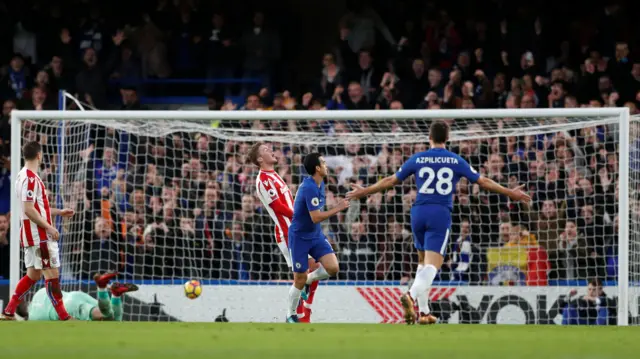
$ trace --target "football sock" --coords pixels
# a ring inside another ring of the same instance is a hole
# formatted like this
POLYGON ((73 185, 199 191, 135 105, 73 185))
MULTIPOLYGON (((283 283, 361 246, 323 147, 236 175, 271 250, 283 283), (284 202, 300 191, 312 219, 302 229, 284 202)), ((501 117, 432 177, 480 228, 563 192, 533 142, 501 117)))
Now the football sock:
POLYGON ((113 317, 114 321, 122 321, 123 317, 123 306, 122 299, 123 298, 114 296, 112 297, 111 298, 111 305, 113 312, 113 317))
POLYGON ((410 289, 410 296, 418 301, 419 310, 427 315, 430 311, 428 304, 428 299, 427 292, 431 285, 437 274, 437 270, 434 265, 426 264, 422 270, 417 271, 416 277, 413 284, 410 289))
POLYGON ((55 310, 58 315, 59 320, 63 321, 69 319, 69 315, 64 305, 62 292, 60 288, 59 278, 54 278, 45 280, 45 286, 47 294, 55 310))
POLYGON ((14 293, 6 307, 4 311, 5 313, 10 315, 14 315, 18 306, 21 302, 24 296, 31 288, 36 282, 26 275, 21 278, 17 285, 14 293))
POLYGON ((98 307, 102 315, 106 318, 111 318, 114 314, 112 309, 110 297, 108 292, 106 288, 98 288, 97 291, 98 303, 98 307))
POLYGON ((287 317, 289 317, 293 315, 296 315, 296 308, 297 308, 302 290, 297 288, 293 285, 292 285, 289 291, 288 300, 287 317))
POLYGON ((306 284, 310 284, 316 281, 322 280, 326 279, 330 277, 329 275, 326 271, 323 266, 320 266, 319 268, 309 274, 307 280, 306 284))
MULTIPOLYGON (((420 294, 419 293, 416 299, 419 309, 420 312, 428 313, 429 308, 428 307, 428 297, 426 296, 427 290, 426 292, 425 290, 424 295, 420 294), (424 312, 424 309, 427 309, 427 312, 424 312)), ((415 277, 413 278, 417 278, 420 272, 424 269, 424 265, 420 264, 417 268, 415 277)))
POLYGON ((319 282, 317 281, 315 281, 310 284, 309 293, 307 300, 305 302, 305 307, 310 308, 310 306, 313 302, 313 299, 315 295, 315 293, 319 284, 319 282))

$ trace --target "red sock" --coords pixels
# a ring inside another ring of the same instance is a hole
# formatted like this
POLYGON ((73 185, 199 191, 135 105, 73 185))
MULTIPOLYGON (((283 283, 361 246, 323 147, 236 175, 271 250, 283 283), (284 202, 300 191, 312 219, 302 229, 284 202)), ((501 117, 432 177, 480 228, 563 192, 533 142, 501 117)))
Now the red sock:
POLYGON ((311 304, 313 303, 313 299, 317 288, 319 284, 319 281, 315 281, 310 284, 309 293, 308 297, 306 301, 307 304, 311 304))
POLYGON ((14 315, 19 304, 21 303, 24 296, 31 288, 37 281, 34 281, 26 275, 18 282, 18 283, 14 293, 4 311, 7 315, 14 315))
POLYGON ((64 305, 63 300, 62 292, 60 288, 59 278, 45 280, 45 287, 48 295, 58 315, 59 319, 63 321, 69 319, 69 314, 68 314, 64 305))

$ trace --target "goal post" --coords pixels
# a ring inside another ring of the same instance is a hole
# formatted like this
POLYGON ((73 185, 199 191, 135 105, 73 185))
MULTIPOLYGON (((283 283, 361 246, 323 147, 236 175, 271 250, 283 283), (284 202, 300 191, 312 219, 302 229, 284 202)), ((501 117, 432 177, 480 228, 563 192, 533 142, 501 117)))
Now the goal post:
MULTIPOLYGON (((95 159, 91 155, 87 158, 83 151, 91 132, 97 127, 104 128, 100 135, 105 147, 112 146, 117 147, 116 156, 120 156, 125 163, 118 169, 126 172, 139 165, 134 162, 141 156, 154 156, 161 161, 154 162, 154 170, 161 174, 156 177, 170 177, 168 163, 174 160, 169 155, 173 152, 168 138, 175 134, 185 134, 180 140, 189 140, 195 144, 200 135, 206 136, 211 142, 210 146, 200 150, 196 143, 193 148, 206 152, 202 158, 208 158, 211 163, 189 167, 186 161, 185 166, 169 169, 177 177, 189 175, 200 166, 210 166, 207 181, 203 188, 192 188, 204 193, 210 182, 219 182, 210 186, 217 188, 211 192, 213 200, 221 202, 230 216, 224 219, 223 228, 216 233, 222 236, 233 235, 235 226, 241 224, 242 220, 236 218, 237 212, 242 210, 243 196, 252 192, 254 186, 248 189, 244 183, 238 193, 233 187, 238 183, 227 183, 227 166, 240 166, 235 171, 249 182, 254 181, 256 170, 247 168, 233 159, 227 160, 227 144, 234 143, 233 153, 232 157, 246 155, 247 145, 254 142, 261 141, 277 144, 277 150, 292 152, 286 164, 290 178, 299 180, 301 174, 294 172, 300 168, 295 156, 304 154, 295 151, 314 149, 322 150, 339 145, 345 148, 351 145, 363 146, 355 157, 364 157, 362 161, 378 161, 380 148, 392 147, 388 155, 390 163, 399 159, 406 160, 407 152, 419 147, 415 145, 428 143, 428 124, 435 119, 448 121, 452 126, 451 140, 458 150, 462 144, 478 147, 478 162, 471 165, 490 168, 493 164, 489 163, 491 155, 497 154, 502 158, 512 154, 512 149, 508 149, 511 144, 508 139, 514 138, 518 144, 524 143, 524 153, 516 151, 523 158, 527 157, 524 167, 515 165, 510 170, 518 172, 513 176, 505 175, 504 184, 510 183, 511 177, 515 177, 519 182, 532 170, 527 161, 540 163, 544 166, 552 167, 559 172, 555 161, 544 157, 546 153, 550 153, 546 143, 551 137, 564 132, 568 138, 562 142, 569 149, 575 161, 580 160, 581 164, 574 172, 580 172, 593 166, 592 172, 599 168, 600 164, 593 165, 586 162, 593 160, 594 154, 589 152, 598 148, 614 155, 611 164, 617 161, 617 174, 612 174, 618 183, 617 192, 616 214, 618 222, 616 238, 617 246, 615 263, 613 267, 617 293, 617 325, 628 325, 632 304, 637 305, 637 297, 640 293, 636 291, 630 292, 630 286, 637 289, 640 278, 640 249, 640 223, 635 218, 630 220, 630 199, 638 193, 640 181, 640 165, 637 169, 633 164, 640 161, 640 118, 631 117, 628 108, 577 108, 575 109, 494 109, 472 110, 399 110, 377 111, 236 111, 226 112, 202 111, 13 111, 11 115, 11 166, 12 182, 21 167, 21 147, 25 134, 25 122, 29 122, 29 132, 45 131, 49 136, 59 136, 56 143, 60 148, 57 153, 60 188, 52 188, 56 183, 49 183, 45 180, 48 190, 54 190, 59 204, 70 199, 62 200, 63 194, 74 197, 73 204, 79 201, 90 202, 83 193, 90 189, 95 192, 95 179, 91 173, 95 159), (579 133, 585 129, 593 137, 601 136, 599 147, 584 143, 576 143, 568 133, 579 133), (132 136, 150 139, 149 142, 129 143, 124 145, 132 136), (220 125, 221 121, 226 124, 245 123, 241 126, 228 126, 220 125), (590 149, 585 152, 575 146, 585 146, 590 149), (72 178, 74 183, 63 183, 72 178), (73 193, 68 193, 62 188, 68 188, 73 193), (127 135, 127 140, 122 139, 123 134, 127 135), (214 173, 219 177, 213 178, 214 173), (601 128, 603 132, 596 131, 601 128), (309 124, 313 120, 314 125, 309 124)), ((367 270, 372 269, 377 272, 371 275, 356 273, 351 281, 356 287, 361 299, 371 307, 374 314, 362 313, 363 318, 393 317, 394 308, 386 308, 394 296, 400 281, 395 279, 390 281, 377 275, 379 271, 404 271, 403 265, 414 269, 413 257, 404 253, 398 257, 397 249, 393 249, 387 258, 383 248, 390 245, 376 242, 375 251, 381 251, 365 261, 367 270), (377 286, 388 288, 381 292, 368 292, 368 288, 377 286), (367 287, 362 290, 359 286, 367 287)), ((180 250, 182 258, 176 259, 178 254, 167 255, 168 251, 162 252, 162 264, 143 262, 144 266, 154 266, 163 274, 156 277, 146 272, 138 277, 132 278, 143 283, 158 283, 163 281, 171 285, 176 285, 181 280, 193 278, 208 280, 207 273, 212 273, 214 269, 206 268, 203 262, 221 264, 217 261, 203 258, 199 248, 189 247, 189 250, 180 250), (170 256, 176 257, 167 261, 170 256)), ((479 247, 483 256, 490 255, 496 247, 496 243, 486 244, 486 238, 490 241, 502 235, 500 226, 503 222, 514 223, 511 230, 519 233, 542 231, 535 223, 542 221, 536 213, 524 220, 522 226, 516 225, 517 220, 505 219, 501 207, 492 206, 491 197, 486 203, 472 199, 474 203, 468 206, 472 212, 467 218, 490 219, 491 223, 470 223, 473 232, 471 237, 482 237, 481 244, 473 243, 474 247, 479 247), (488 209, 489 215, 482 214, 488 209)), ((276 278, 267 276, 256 278, 241 267, 246 264, 252 266, 266 256, 250 256, 254 254, 268 254, 269 261, 279 261, 273 253, 277 248, 272 241, 272 225, 267 216, 264 225, 249 227, 253 235, 258 235, 266 243, 252 243, 251 249, 237 249, 240 245, 231 239, 222 250, 230 252, 224 260, 234 262, 224 266, 235 266, 238 261, 240 269, 234 269, 234 279, 251 281, 257 286, 261 286, 264 281, 273 284, 274 280, 286 280, 285 276, 276 278), (250 250, 248 264, 236 258, 247 254, 250 250)), ((63 261, 78 261, 84 264, 74 264, 70 272, 78 283, 66 288, 89 288, 87 281, 88 277, 84 265, 89 261, 87 268, 99 268, 90 262, 103 259, 88 254, 86 248, 94 248, 87 244, 94 227, 79 222, 93 222, 96 218, 84 217, 83 213, 81 219, 75 219, 73 224, 68 224, 62 228, 62 232, 69 231, 69 242, 65 236, 63 261)), ((490 281, 487 266, 492 266, 488 258, 483 265, 478 265, 478 286, 490 288, 487 293, 496 293, 502 295, 507 304, 513 304, 508 294, 529 293, 544 293, 531 286, 522 285, 519 278, 507 277, 503 282, 514 282, 517 286, 507 287, 497 285, 490 281)), ((11 262, 10 287, 13 292, 23 270, 19 245, 19 204, 13 199, 11 205, 11 262)), ((335 238, 338 246, 342 245, 341 254, 347 259, 347 253, 355 253, 360 249, 348 249, 343 238, 350 238, 358 225, 365 226, 364 214, 349 212, 340 220, 338 233, 335 238)), ((189 232, 180 226, 196 226, 191 211, 198 210, 205 194, 197 198, 179 199, 182 203, 171 209, 184 213, 189 211, 190 220, 172 222, 181 233, 189 232), (185 209, 177 208, 185 204, 185 209)), ((408 185, 401 190, 406 192, 398 194, 399 203, 387 204, 386 213, 394 216, 393 222, 402 222, 406 217, 403 209, 403 201, 411 201, 411 193, 408 185)), ((383 172, 369 173, 367 166, 372 164, 367 162, 367 165, 360 164, 356 165, 348 164, 351 176, 363 178, 369 183, 377 179, 383 172)), ((340 157, 342 152, 335 150, 331 160, 332 175, 344 184, 350 180, 345 173, 340 157)), ((149 196, 160 198, 164 195, 161 188, 174 185, 183 190, 182 183, 165 181, 163 185, 149 185, 149 192, 141 191, 148 206, 149 196)), ((366 229, 383 238, 395 230, 384 220, 375 226, 367 222, 366 229)), ((449 279, 440 281, 438 285, 445 287, 458 287, 463 292, 471 287, 468 283, 449 279)), ((125 266, 130 259, 126 249, 106 261, 123 261, 125 266)), ((122 185, 137 188, 139 179, 135 176, 126 176, 122 185)), ((409 241, 408 223, 401 223, 399 228, 405 241, 409 241)), ((613 214, 606 214, 607 227, 615 228, 613 214)), ((558 219, 554 231, 561 232, 560 223, 571 222, 568 218, 558 219)), ((595 262, 585 259, 585 261, 576 261, 576 266, 592 266, 595 262)), ((131 244, 132 252, 144 246, 144 240, 131 244)), ((444 290, 436 295, 431 295, 432 300, 447 296, 448 290, 444 290)), ((364 212, 370 211, 368 201, 357 206, 364 212)), ((276 265, 261 264, 260 270, 265 271, 272 270, 276 265)), ((576 286, 576 281, 564 281, 563 287, 576 286)), ((456 244, 452 237, 452 244, 460 252, 464 241, 456 244)), ((212 283, 224 283, 228 278, 216 277, 212 283)), ((604 255, 605 248, 597 248, 597 252, 587 254, 604 255)), ((535 211, 540 211, 543 200, 538 198, 535 211)), ((188 321, 195 318, 177 315, 177 319, 188 321)), ((469 293, 480 298, 483 289, 469 293)), ((467 197, 480 196, 470 189, 467 197)), ((146 181, 147 172, 145 168, 141 181, 146 181)), ((505 162, 497 165, 508 168, 510 164, 505 162)), ((604 229, 599 229, 595 232, 604 236, 604 229)), ((298 183, 287 183, 294 190, 298 183)), ((178 246, 174 244, 162 244, 168 248, 178 246)), ((571 169, 568 164, 563 170, 569 173, 571 169)), ((196 156, 195 152, 188 156, 184 149, 184 157, 196 156)), ((634 209, 639 202, 637 198, 633 200, 634 209)), ((463 302, 456 302, 457 307, 462 308, 463 302)), ((580 285, 584 285, 584 278, 582 274, 580 285)), ((584 209, 574 208, 577 214, 584 209)), ((599 273, 599 270, 590 271, 584 273, 599 273)), ((542 323, 542 319, 538 318, 533 322, 542 323)), ((130 191, 125 196, 135 196, 130 191)), ((251 317, 239 315, 239 317, 251 319, 251 317)), ((207 296, 207 287, 202 298, 207 296)), ((597 173, 591 173, 592 177, 597 177, 597 173)), ((335 232, 336 228, 330 228, 329 231, 335 232)), ((457 228, 461 227, 459 222, 455 224, 457 228)), ((454 261, 461 257, 456 254, 454 261)), ((394 322, 387 318, 382 321, 394 322)), ((251 204, 259 208, 259 203, 251 204)), ((266 290, 266 294, 275 290, 266 290)), ((145 227, 149 228, 148 223, 144 223, 145 227)), ((497 157, 496 162, 503 161, 497 157)), ((141 232, 140 237, 147 236, 141 232)), ((116 198, 114 193, 110 199, 116 198)), ((582 207, 590 207, 587 203, 582 207)), ((161 289, 153 288, 163 293, 161 289)), ((265 301, 270 300, 270 294, 265 301)), ((500 246, 505 243, 497 242, 500 246)), ((500 258, 496 263, 501 264, 500 258)), ((354 254, 349 258, 358 256, 354 254)))

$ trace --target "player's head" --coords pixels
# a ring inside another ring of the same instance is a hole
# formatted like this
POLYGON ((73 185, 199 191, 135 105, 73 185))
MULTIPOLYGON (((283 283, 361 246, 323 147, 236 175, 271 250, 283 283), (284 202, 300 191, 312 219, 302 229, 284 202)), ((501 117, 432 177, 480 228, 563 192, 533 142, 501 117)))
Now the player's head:
POLYGON ((326 163, 324 159, 320 153, 315 152, 309 154, 304 158, 303 163, 305 169, 310 176, 313 176, 317 174, 322 177, 326 176, 328 171, 327 168, 326 163))
POLYGON ((449 126, 445 122, 441 121, 434 121, 430 127, 430 133, 429 135, 431 143, 437 145, 444 145, 448 141, 449 137, 449 126))
POLYGON ((39 164, 42 159, 42 148, 40 144, 36 141, 32 141, 25 144, 22 149, 24 160, 28 162, 31 161, 38 161, 39 164))
POLYGON ((247 158, 249 162, 254 164, 259 167, 276 165, 278 161, 271 147, 261 142, 258 142, 252 146, 250 150, 247 158))
POLYGON ((589 296, 593 297, 597 297, 602 295, 603 292, 602 287, 602 281, 597 278, 593 278, 595 279, 591 279, 589 283, 587 288, 589 296))

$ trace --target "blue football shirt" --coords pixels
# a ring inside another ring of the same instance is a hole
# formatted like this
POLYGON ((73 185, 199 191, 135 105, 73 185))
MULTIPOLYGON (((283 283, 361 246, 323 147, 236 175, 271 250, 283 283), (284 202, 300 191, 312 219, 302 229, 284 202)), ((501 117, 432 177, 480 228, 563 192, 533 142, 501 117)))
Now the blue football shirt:
POLYGON ((480 175, 462 157, 443 148, 434 148, 426 151, 415 154, 405 162, 396 174, 396 176, 401 182, 413 174, 416 178, 417 196, 414 206, 437 204, 453 208, 453 196, 455 193, 456 185, 461 177, 465 177, 474 184, 479 179, 480 175))
POLYGON ((309 213, 316 210, 321 210, 325 204, 325 186, 323 181, 319 187, 312 177, 306 177, 300 185, 296 194, 294 205, 293 216, 291 224, 289 228, 289 234, 298 237, 311 239, 317 235, 322 235, 322 232, 320 223, 314 224, 309 213))

